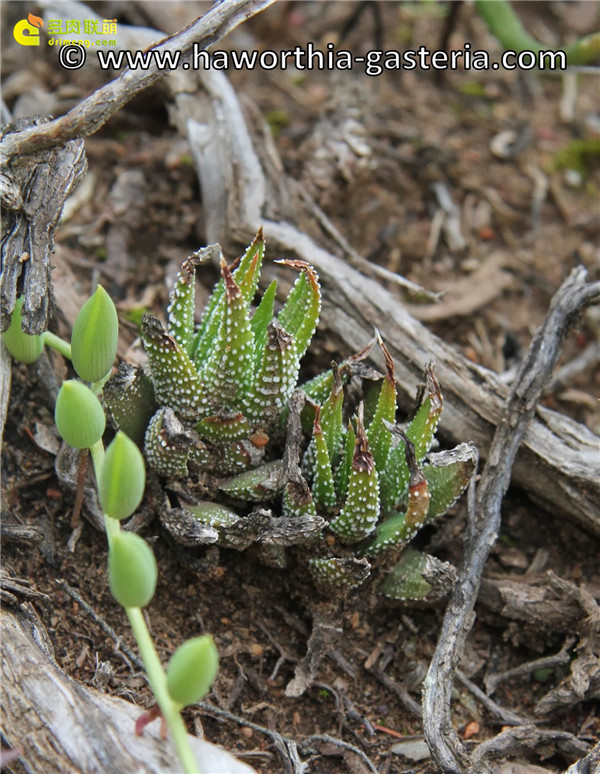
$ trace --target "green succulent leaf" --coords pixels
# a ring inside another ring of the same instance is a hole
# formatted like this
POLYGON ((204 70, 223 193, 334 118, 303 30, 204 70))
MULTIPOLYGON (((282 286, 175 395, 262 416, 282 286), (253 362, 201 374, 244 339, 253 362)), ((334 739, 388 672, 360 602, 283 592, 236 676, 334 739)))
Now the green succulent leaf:
POLYGON ((398 549, 403 547, 415 534, 413 529, 407 524, 406 517, 406 513, 392 513, 377 526, 377 532, 375 538, 365 547, 361 550, 360 554, 370 557, 376 556, 392 548, 398 549))
POLYGON ((330 528, 344 543, 356 543, 364 539, 375 529, 380 513, 378 477, 374 460, 363 425, 363 412, 361 403, 358 410, 356 441, 345 502, 339 514, 330 524, 330 528))
MULTIPOLYGON (((225 286, 222 277, 214 287, 202 316, 201 322, 194 335, 191 358, 199 371, 206 361, 222 323, 224 312, 224 304, 225 286)), ((220 245, 213 245, 214 254, 218 256, 219 265, 223 258, 220 245)))
POLYGON ((395 421, 396 407, 396 388, 393 359, 377 331, 377 339, 385 357, 386 365, 386 374, 382 383, 376 408, 367 432, 369 444, 377 469, 383 471, 386 463, 392 439, 390 432, 384 424, 384 420, 391 423, 395 421))
POLYGON ((145 607, 153 598, 156 586, 157 576, 157 565, 152 549, 139 535, 129 532, 121 531, 111 538, 108 559, 108 573, 110 589, 113 596, 120 605, 126 608, 138 608, 145 607))
POLYGON ((158 474, 170 479, 186 477, 188 470, 187 465, 193 443, 191 438, 170 408, 160 408, 149 422, 145 435, 144 448, 144 454, 150 467, 155 470, 158 474))
POLYGON ((267 344, 269 323, 273 320, 274 312, 274 303, 276 295, 277 285, 277 281, 273 280, 265 292, 260 302, 251 319, 251 323, 254 339, 254 372, 256 373, 260 368, 263 358, 264 350, 267 344))
POLYGON ((103 510, 109 517, 122 520, 132 515, 140 504, 144 493, 145 485, 145 466, 144 459, 137 445, 120 430, 107 449, 102 466, 98 486, 98 493, 101 506, 103 510))
MULTIPOLYGON (((221 328, 225 313, 225 282, 222 276, 213 290, 206 309, 202 317, 202 321, 195 335, 193 347, 193 359, 199 369, 203 367, 212 352, 215 340, 221 328)), ((264 239, 261 228, 259 232, 233 272, 233 278, 240 289, 247 306, 251 303, 257 289, 264 250, 264 239)), ((214 248, 219 249, 220 263, 224 260, 219 246, 215 244, 214 248)))
POLYGON ((327 444, 320 421, 321 410, 317 406, 313 432, 313 438, 315 445, 315 470, 312 485, 312 493, 316 505, 331 509, 336 506, 337 500, 334 483, 331 464, 327 444))
POLYGON ((207 248, 193 254, 184 261, 177 275, 175 283, 170 295, 170 302, 167 310, 168 318, 168 332, 177 342, 187 355, 191 357, 193 348, 195 304, 195 279, 197 266, 207 260, 213 252, 213 248, 207 248))
POLYGON ((260 274, 264 255, 265 245, 264 235, 261 227, 258 231, 253 241, 244 254, 241 259, 238 267, 234 271, 233 276, 241 291, 247 306, 251 304, 258 289, 260 274))
POLYGON ((116 429, 121 430, 137 444, 142 447, 146 430, 151 418, 157 409, 152 382, 142 369, 124 362, 119 364, 116 372, 104 386, 102 396, 103 402, 116 429))
POLYGON ((253 382, 242 403, 242 409, 255 428, 260 428, 268 432, 274 429, 287 404, 296 385, 299 366, 299 361, 293 339, 281 326, 276 319, 269 322, 267 343, 263 351, 262 361, 253 382))
POLYGON ((408 601, 422 603, 430 603, 446 597, 451 590, 456 579, 456 569, 450 564, 439 560, 429 555, 424 554, 409 547, 404 552, 396 567, 386 576, 379 588, 379 592, 390 599, 401 601, 408 601))
POLYGON ((319 374, 303 384, 300 388, 304 391, 308 398, 320 405, 323 404, 331 393, 333 385, 333 370, 331 369, 319 374))
POLYGON ((334 474, 334 479, 338 496, 341 500, 345 499, 347 494, 356 443, 356 436, 351 422, 347 429, 345 436, 344 448, 341 460, 334 474))
POLYGON ((284 518, 316 517, 316 508, 312 493, 310 488, 304 479, 300 477, 296 480, 288 481, 284 488, 282 500, 282 514, 284 518))
POLYGON ((278 263, 300 270, 301 272, 288 296, 286 301, 277 318, 282 327, 293 337, 299 359, 304 355, 315 331, 319 318, 321 303, 320 287, 316 271, 307 262, 296 260, 279 260, 278 263))
POLYGON ((192 422, 210 413, 210 405, 204 384, 189 357, 173 337, 165 331, 160 321, 149 314, 145 314, 142 323, 142 338, 149 360, 155 395, 159 405, 172 408, 183 420, 192 422))
POLYGON ((94 293, 86 302, 79 312, 74 324, 71 340, 72 361, 77 374, 83 379, 93 383, 101 380, 108 374, 114 362, 116 356, 118 339, 118 320, 116 308, 111 298, 100 284, 94 293))
POLYGON ((186 510, 192 513, 199 521, 212 527, 229 527, 233 526, 239 522, 241 517, 236 513, 230 509, 218 503, 208 501, 204 501, 193 505, 186 505, 186 510))
POLYGON ((331 392, 323 404, 320 413, 320 420, 329 457, 333 466, 337 464, 340 456, 343 433, 343 383, 339 368, 334 362, 332 367, 333 381, 331 392))
POLYGON ((401 514, 394 513, 377 527, 377 532, 374 539, 362 553, 369 556, 373 556, 391 547, 399 548, 415 536, 416 532, 426 523, 429 509, 430 497, 427 480, 416 461, 414 446, 410 440, 403 434, 407 464, 409 471, 409 485, 406 512, 401 514))
POLYGON ((182 707, 198 702, 208 693, 217 675, 219 662, 218 652, 211 635, 204 635, 187 641, 180 646, 171 657, 167 669, 167 688, 172 699, 182 707))
POLYGON ((105 417, 104 412, 96 395, 84 384, 76 380, 67 380, 62 384, 57 397, 55 407, 55 423, 60 434, 67 444, 78 449, 89 448, 101 440, 105 429, 105 417))
POLYGON ((197 432, 203 437, 214 443, 229 443, 248 438, 252 431, 248 420, 240 411, 223 411, 219 413, 200 420, 196 425, 197 432))
POLYGON ((279 459, 265 464, 258 468, 242 473, 222 482, 218 488, 228 495, 237 499, 260 502, 275 497, 277 493, 281 491, 281 480, 282 463, 279 459))
POLYGON ((229 475, 255 467, 261 462, 264 456, 263 436, 258 432, 257 437, 252 436, 248 439, 214 447, 214 469, 222 475, 229 475))
POLYGON ((21 296, 17 301, 11 317, 11 322, 9 328, 2 334, 2 338, 7 349, 14 359, 23 363, 31 363, 37 360, 40 356, 43 350, 44 346, 43 340, 41 335, 29 335, 22 330, 22 319, 21 312, 24 300, 21 296))
MULTIPOLYGON (((443 406, 441 391, 433 370, 431 362, 425 369, 425 387, 419 390, 415 404, 416 408, 406 427, 406 435, 414 445, 416 460, 420 464, 431 447, 443 406)), ((401 433, 395 431, 398 429, 386 423, 387 429, 400 440, 389 452, 387 461, 381 477, 381 504, 383 513, 393 510, 402 500, 406 492, 410 475, 401 433)))
POLYGON ((229 409, 240 408, 249 388, 253 372, 253 362, 254 340, 248 313, 248 305, 223 258, 220 268, 225 285, 225 307, 222 321, 211 351, 201 373, 208 394, 215 407, 229 409))
POLYGON ((308 568, 313 581, 319 590, 328 596, 334 596, 346 593, 362 584, 370 574, 371 567, 366 559, 348 558, 334 558, 312 558, 308 560, 308 568))
POLYGON ((427 481, 431 497, 426 523, 431 522, 448 511, 465 490, 476 470, 478 457, 475 447, 471 444, 464 443, 449 451, 429 455, 429 459, 434 463, 423 465, 423 472, 427 481))
POLYGON ((412 549, 406 549, 397 565, 385 578, 379 589, 384 596, 397 600, 405 601, 410 600, 414 601, 426 599, 432 588, 422 575, 427 558, 425 554, 412 549))

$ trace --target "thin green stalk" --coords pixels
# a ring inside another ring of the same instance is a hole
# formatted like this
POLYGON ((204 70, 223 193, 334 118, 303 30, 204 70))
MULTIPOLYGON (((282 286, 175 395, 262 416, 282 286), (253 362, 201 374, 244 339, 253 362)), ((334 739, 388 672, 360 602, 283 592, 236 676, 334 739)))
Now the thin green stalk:
MULTIPOLYGON (((475 7, 490 31, 499 41, 504 48, 517 51, 531 50, 537 52, 548 50, 547 46, 541 44, 526 31, 518 16, 511 5, 507 0, 475 0, 475 7)), ((591 61, 600 54, 600 33, 596 32, 583 37, 564 47, 568 65, 583 65, 591 61)))
POLYGON ((56 350, 66 358, 70 360, 72 359, 71 350, 71 345, 60 337, 49 331, 45 331, 41 334, 44 344, 56 350))
MULTIPOLYGON (((180 713, 180 707, 171 698, 167 688, 167 677, 154 646, 141 609, 136 607, 124 607, 125 611, 130 623, 150 685, 153 694, 169 729, 185 774, 198 774, 199 770, 190 745, 186 728, 180 713)), ((103 443, 99 441, 90 448, 97 483, 100 479, 100 473, 105 454, 103 443)), ((119 521, 104 514, 104 523, 109 545, 121 528, 119 521)))
POLYGON ((102 392, 103 388, 106 383, 111 377, 111 371, 109 371, 103 378, 98 381, 91 384, 90 387, 91 391, 98 397, 102 392))
POLYGON ((180 713, 180 709, 170 697, 167 687, 167 678, 155 649, 140 608, 125 608, 132 630, 135 636, 153 694, 168 726, 185 774, 198 774, 199 770, 190 745, 186 728, 180 713))
POLYGON ((104 460, 105 455, 105 451, 104 446, 102 440, 100 440, 90 448, 90 451, 94 467, 97 484, 99 483, 100 479, 102 464, 104 460))

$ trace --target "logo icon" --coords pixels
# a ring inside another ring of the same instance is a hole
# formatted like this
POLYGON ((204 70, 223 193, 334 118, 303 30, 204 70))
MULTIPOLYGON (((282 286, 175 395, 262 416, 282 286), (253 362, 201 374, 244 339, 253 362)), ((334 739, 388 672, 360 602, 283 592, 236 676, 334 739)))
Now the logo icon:
POLYGON ((17 43, 26 46, 38 46, 40 39, 40 28, 43 27, 43 19, 30 13, 27 19, 23 19, 16 23, 13 29, 13 36, 17 43))

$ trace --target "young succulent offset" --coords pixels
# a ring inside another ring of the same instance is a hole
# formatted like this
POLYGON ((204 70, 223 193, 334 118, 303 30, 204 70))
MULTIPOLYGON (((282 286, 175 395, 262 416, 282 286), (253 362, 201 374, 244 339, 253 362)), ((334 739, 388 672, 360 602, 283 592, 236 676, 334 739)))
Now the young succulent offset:
POLYGON ((420 528, 445 513, 464 490, 476 467, 476 451, 468 444, 425 458, 431 447, 442 409, 442 395, 431 365, 427 367, 412 417, 402 428, 396 425, 396 386, 393 361, 378 333, 377 338, 385 359, 386 371, 370 409, 360 403, 352 420, 344 422, 344 383, 357 374, 374 375, 362 363, 370 348, 304 384, 302 395, 295 394, 300 362, 317 327, 321 300, 316 270, 302 261, 278 261, 299 274, 282 308, 275 314, 276 283, 272 282, 253 310, 264 251, 264 240, 261 231, 243 256, 229 267, 216 245, 200 251, 184 261, 171 296, 166 330, 151 314, 143 318, 142 337, 149 361, 150 377, 124 366, 107 386, 103 397, 116 426, 134 425, 149 465, 166 480, 200 478, 210 500, 199 500, 188 486, 185 506, 160 514, 173 536, 187 545, 214 543, 241 550, 255 544, 266 564, 284 567, 287 547, 296 546, 318 589, 333 595, 353 589, 371 575, 374 560, 386 572, 378 589, 389 598, 429 600, 443 596, 453 576, 449 565, 411 550, 402 551, 420 528), (196 268, 211 257, 219 259, 221 277, 211 296, 199 326, 194 326, 194 291, 196 268), (228 505, 237 499, 241 507, 258 504, 244 516, 228 505), (311 436, 302 455, 301 422, 311 436))
MULTIPOLYGON (((108 546, 108 580, 112 595, 125 609, 138 644, 158 709, 152 710, 136 722, 136 733, 141 733, 145 724, 161 713, 171 732, 183 771, 190 774, 198 769, 179 710, 187 704, 198 701, 209 690, 218 670, 218 655, 211 636, 199 637, 186 642, 174 653, 166 675, 154 647, 141 609, 151 603, 156 588, 158 569, 152 548, 144 539, 135 533, 121 530, 119 522, 131 516, 138 508, 144 495, 146 480, 145 462, 137 444, 120 429, 106 451, 103 444, 105 417, 98 395, 110 373, 116 354, 118 335, 118 317, 113 302, 103 288, 99 286, 80 311, 75 322, 70 344, 48 331, 39 336, 30 336, 21 330, 21 299, 17 302, 9 329, 2 335, 6 345, 15 359, 29 364, 40 357, 45 345, 55 348, 71 361, 78 377, 92 383, 91 387, 75 379, 66 380, 59 389, 55 409, 55 423, 60 434, 68 445, 91 453, 108 546)), ((146 411, 152 408, 153 394, 145 388, 144 378, 129 381, 132 393, 149 399, 146 411)), ((138 419, 124 422, 135 435, 142 427, 138 419)), ((126 411, 119 415, 126 419, 126 411)))

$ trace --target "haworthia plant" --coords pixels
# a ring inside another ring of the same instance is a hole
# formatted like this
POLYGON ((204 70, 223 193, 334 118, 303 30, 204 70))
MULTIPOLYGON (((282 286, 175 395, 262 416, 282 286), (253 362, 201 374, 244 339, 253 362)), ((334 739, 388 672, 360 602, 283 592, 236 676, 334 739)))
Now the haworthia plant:
POLYGON ((303 387, 307 403, 296 424, 307 432, 305 439, 285 437, 286 419, 293 420, 289 401, 297 386, 300 364, 318 324, 322 298, 317 273, 310 265, 293 259, 278 262, 299 274, 279 312, 275 312, 276 281, 255 304, 264 252, 264 237, 260 231, 245 254, 228 266, 218 246, 208 247, 185 260, 171 294, 166 330, 157 318, 145 315, 141 334, 148 357, 150 380, 140 372, 117 375, 118 388, 107 385, 104 398, 115 425, 146 426, 145 434, 135 433, 150 466, 163 479, 201 480, 203 497, 172 510, 164 522, 175 538, 187 544, 215 542, 241 550, 255 544, 261 557, 272 566, 284 567, 289 546, 304 546, 299 553, 319 591, 332 596, 347 593, 374 574, 374 561, 382 568, 381 592, 387 597, 428 601, 444 594, 443 584, 428 581, 427 573, 436 561, 405 547, 421 527, 446 513, 468 484, 476 465, 476 451, 467 444, 427 459, 442 411, 442 394, 431 364, 427 366, 411 417, 401 426, 396 424, 396 386, 393 360, 379 332, 376 339, 385 361, 385 373, 368 411, 359 403, 349 421, 344 386, 353 376, 373 378, 373 370, 363 365, 373 346, 312 378, 303 387), (194 323, 194 291, 196 270, 208 257, 218 261, 221 277, 213 291, 198 327, 194 323), (249 503, 269 505, 244 515, 243 506, 249 503))

